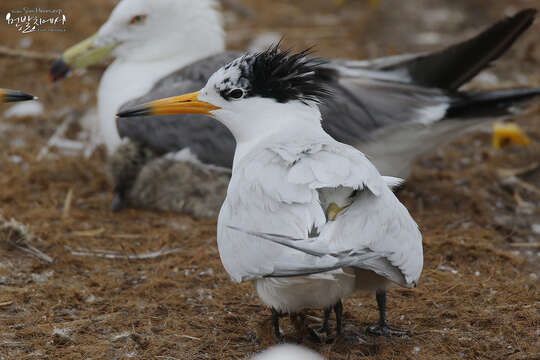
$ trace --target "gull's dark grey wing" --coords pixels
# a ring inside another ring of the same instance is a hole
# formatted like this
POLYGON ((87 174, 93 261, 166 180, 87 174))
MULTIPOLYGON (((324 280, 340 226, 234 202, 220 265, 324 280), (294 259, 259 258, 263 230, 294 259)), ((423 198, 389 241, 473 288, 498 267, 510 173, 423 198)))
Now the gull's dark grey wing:
POLYGON ((512 16, 507 17, 495 23, 482 32, 469 39, 433 52, 426 53, 408 54, 363 61, 340 60, 333 63, 354 74, 354 70, 364 71, 366 77, 411 83, 421 86, 451 90, 457 90, 506 52, 513 44, 533 23, 537 12, 537 9, 524 9, 512 16))
POLYGON ((362 77, 351 78, 338 76, 331 84, 330 88, 334 96, 320 107, 323 117, 323 126, 336 140, 350 144, 355 144, 367 141, 374 140, 373 134, 380 129, 409 122, 415 122, 427 124, 440 119, 445 115, 450 99, 442 90, 434 88, 427 88, 411 84, 373 79, 362 77))
POLYGON ((528 88, 470 92, 462 92, 457 89, 503 54, 513 43, 533 22, 536 11, 529 8, 498 22, 473 38, 432 53, 399 56, 365 61, 332 60, 324 67, 330 75, 330 88, 335 96, 321 106, 325 129, 336 139, 356 146, 370 157, 382 174, 406 178, 409 174, 411 164, 417 156, 453 139, 482 122, 511 113, 513 106, 540 95, 540 88, 528 88))
MULTIPOLYGON (((172 152, 187 148, 203 162, 225 167, 231 167, 235 144, 233 136, 225 126, 207 116, 206 115, 188 115, 158 116, 123 118, 117 119, 117 127, 121 138, 125 137, 143 144, 163 153, 172 152)), ((239 53, 225 52, 196 62, 168 75, 157 82, 149 92, 141 97, 130 101, 121 107, 120 111, 131 106, 165 97, 174 96, 199 90, 205 85, 208 79, 217 69, 238 57, 239 53)))
POLYGON ((332 60, 326 65, 334 74, 331 88, 335 95, 322 109, 326 127, 338 140, 350 143, 373 139, 373 133, 382 128, 402 124, 407 122, 429 124, 450 115, 467 116, 478 110, 484 115, 498 115, 513 104, 538 95, 539 89, 515 89, 502 92, 464 93, 458 92, 459 88, 504 53, 524 31, 530 27, 535 18, 536 10, 526 9, 495 23, 479 34, 470 39, 431 53, 404 55, 365 61, 332 60), (486 109, 492 110, 491 114, 484 113, 486 109))

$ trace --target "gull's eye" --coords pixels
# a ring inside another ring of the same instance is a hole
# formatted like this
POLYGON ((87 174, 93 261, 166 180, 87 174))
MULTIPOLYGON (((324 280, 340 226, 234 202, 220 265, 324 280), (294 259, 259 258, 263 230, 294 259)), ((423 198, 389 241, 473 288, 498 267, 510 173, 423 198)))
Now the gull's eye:
POLYGON ((228 96, 234 99, 239 99, 243 97, 244 95, 244 91, 242 89, 238 89, 238 88, 229 92, 228 96))
POLYGON ((137 24, 141 24, 145 21, 147 16, 145 15, 136 15, 132 17, 129 23, 130 24, 132 25, 137 24))

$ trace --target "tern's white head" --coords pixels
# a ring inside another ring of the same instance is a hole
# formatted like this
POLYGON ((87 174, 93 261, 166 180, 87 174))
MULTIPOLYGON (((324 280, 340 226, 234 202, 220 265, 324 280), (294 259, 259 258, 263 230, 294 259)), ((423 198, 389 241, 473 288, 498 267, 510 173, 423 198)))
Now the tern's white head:
POLYGON ((329 95, 326 85, 331 74, 319 65, 323 63, 321 59, 309 56, 308 50, 298 53, 280 51, 276 46, 260 53, 244 55, 218 70, 212 75, 203 89, 195 93, 155 101, 121 113, 121 117, 141 115, 161 115, 185 113, 199 113, 211 115, 230 129, 238 143, 249 142, 280 132, 296 133, 300 130, 320 129, 321 116, 317 104, 329 95))
POLYGON ((221 15, 218 8, 218 0, 121 0, 114 9, 109 18, 93 36, 69 48, 53 65, 50 71, 50 79, 57 80, 65 76, 70 68, 80 68, 89 66, 108 57, 113 57, 125 62, 144 62, 157 61, 176 57, 184 55, 204 54, 204 56, 224 50, 224 34, 221 15))

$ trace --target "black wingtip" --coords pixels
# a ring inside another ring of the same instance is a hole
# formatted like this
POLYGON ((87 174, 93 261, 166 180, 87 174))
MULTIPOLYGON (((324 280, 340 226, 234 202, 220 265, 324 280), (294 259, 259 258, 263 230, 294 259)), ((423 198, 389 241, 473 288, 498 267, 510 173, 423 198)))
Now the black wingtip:
POLYGON ((520 11, 511 17, 520 17, 534 19, 538 11, 537 9, 533 8, 528 8, 520 11))
POLYGON ((12 90, 5 90, 4 92, 3 101, 7 103, 8 102, 18 102, 23 101, 34 100, 38 98, 34 96, 20 91, 12 90))
POLYGON ((118 118, 124 118, 142 116, 147 116, 152 114, 151 110, 148 106, 144 105, 141 105, 121 111, 115 115, 118 118))
POLYGON ((490 64, 504 54, 515 41, 531 26, 535 19, 537 10, 533 8, 526 8, 495 23, 482 32, 471 38, 438 51, 430 53, 383 68, 389 71, 403 70, 407 72, 415 84, 430 87, 434 87, 453 91, 457 90, 490 64))
POLYGON ((529 101, 540 98, 540 88, 515 88, 513 89, 503 89, 484 91, 471 92, 463 93, 451 103, 446 115, 449 118, 471 118, 484 117, 501 116, 514 113, 518 110, 520 110, 519 105, 524 105, 529 101))
POLYGON ((55 82, 60 80, 64 78, 70 73, 71 69, 71 67, 64 61, 62 57, 59 57, 59 58, 55 60, 51 66, 51 67, 48 74, 48 78, 50 82, 55 82))

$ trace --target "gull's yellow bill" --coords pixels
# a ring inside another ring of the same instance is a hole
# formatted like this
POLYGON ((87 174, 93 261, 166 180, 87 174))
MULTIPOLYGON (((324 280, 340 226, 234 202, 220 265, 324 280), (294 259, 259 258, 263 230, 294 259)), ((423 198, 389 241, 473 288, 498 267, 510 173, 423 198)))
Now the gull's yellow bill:
POLYGON ((96 34, 67 49, 57 60, 53 62, 49 71, 48 77, 50 81, 57 81, 67 76, 71 69, 84 68, 100 62, 109 57, 116 44, 109 44, 101 46, 96 46, 95 43, 96 34))
POLYGON ((211 111, 220 109, 220 107, 211 104, 198 99, 199 92, 195 92, 193 93, 171 97, 152 101, 123 111, 117 114, 117 117, 123 118, 126 117, 144 116, 163 115, 188 114, 200 114, 211 115, 211 111))

